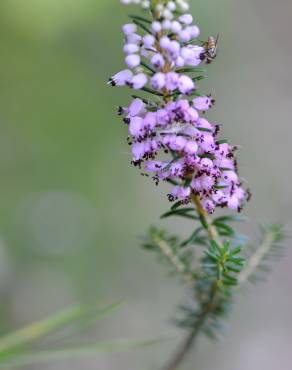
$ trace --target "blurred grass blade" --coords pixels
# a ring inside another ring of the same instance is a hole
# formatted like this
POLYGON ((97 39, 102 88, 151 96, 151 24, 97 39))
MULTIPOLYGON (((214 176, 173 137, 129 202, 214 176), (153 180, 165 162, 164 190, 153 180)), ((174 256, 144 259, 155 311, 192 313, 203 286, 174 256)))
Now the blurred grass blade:
POLYGON ((31 343, 51 333, 78 322, 82 323, 83 320, 86 320, 94 315, 95 320, 96 320, 110 313, 121 305, 121 302, 102 308, 98 308, 94 305, 82 306, 77 306, 66 310, 49 318, 39 321, 19 330, 8 334, 0 338, 0 360, 8 354, 8 352, 31 343))
POLYGON ((109 315, 118 308, 120 307, 123 302, 119 302, 121 303, 114 304, 110 306, 105 308, 103 312, 99 311, 95 312, 92 312, 86 316, 83 317, 79 320, 74 321, 71 325, 66 327, 62 330, 54 334, 50 335, 48 339, 56 344, 58 341, 62 341, 69 337, 70 339, 74 335, 79 334, 83 331, 93 326, 97 321, 105 316, 109 315))
POLYGON ((0 363, 0 369, 8 369, 17 368, 34 364, 42 362, 54 361, 69 357, 76 356, 88 355, 93 354, 100 352, 125 351, 142 347, 154 345, 160 343, 166 339, 152 339, 154 340, 136 341, 125 341, 105 342, 101 342, 93 343, 85 345, 66 347, 54 349, 42 350, 33 352, 31 351, 24 352, 19 352, 16 357, 12 358, 0 363))

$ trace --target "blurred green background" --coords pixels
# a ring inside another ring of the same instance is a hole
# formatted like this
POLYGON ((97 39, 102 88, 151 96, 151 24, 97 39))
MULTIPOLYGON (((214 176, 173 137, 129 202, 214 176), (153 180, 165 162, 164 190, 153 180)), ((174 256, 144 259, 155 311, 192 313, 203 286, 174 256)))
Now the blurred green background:
MULTIPOLYGON (((140 339, 176 337, 162 345, 121 354, 102 354, 27 367, 27 369, 143 370, 157 369, 176 345, 178 332, 170 322, 176 311, 176 306, 185 299, 185 290, 149 255, 138 247, 139 237, 150 224, 158 222, 159 216, 168 206, 164 188, 157 189, 129 165, 130 158, 125 129, 116 116, 116 106, 130 101, 127 89, 112 89, 105 85, 108 77, 123 67, 120 29, 129 11, 116 0, 0 0, 0 157, 1 185, 0 197, 0 333, 4 333, 55 312, 73 303, 97 300, 102 304, 124 299, 126 303, 121 310, 92 329, 87 335, 104 340, 121 338, 140 339)), ((290 151, 292 130, 291 121, 291 23, 292 5, 290 0, 251 0, 243 1, 192 0, 192 10, 204 37, 221 32, 219 59, 209 69, 209 79, 204 85, 206 92, 213 92, 217 99, 217 105, 210 115, 211 119, 224 124, 225 135, 242 146, 240 154, 241 174, 246 178, 255 196, 246 211, 254 224, 257 220, 286 222, 288 231, 292 225, 291 155, 290 151)), ((284 259, 276 265, 267 283, 255 288, 241 298, 222 342, 211 343, 202 339, 193 355, 182 369, 219 370, 290 370, 292 361, 291 346, 292 315, 291 268, 292 251, 288 249, 284 259)), ((163 223, 167 227, 187 232, 191 230, 191 224, 163 223)), ((255 226, 250 226, 251 233, 255 235, 255 226)))

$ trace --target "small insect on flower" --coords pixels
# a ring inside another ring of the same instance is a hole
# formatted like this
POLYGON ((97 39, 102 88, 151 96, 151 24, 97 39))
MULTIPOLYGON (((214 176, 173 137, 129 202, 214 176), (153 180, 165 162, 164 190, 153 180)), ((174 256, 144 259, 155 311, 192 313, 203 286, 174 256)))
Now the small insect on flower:
POLYGON ((207 41, 203 43, 203 47, 205 48, 205 52, 201 54, 200 58, 201 58, 202 62, 204 60, 206 60, 206 63, 209 64, 215 59, 217 55, 218 47, 219 33, 216 38, 212 36, 209 37, 207 41))

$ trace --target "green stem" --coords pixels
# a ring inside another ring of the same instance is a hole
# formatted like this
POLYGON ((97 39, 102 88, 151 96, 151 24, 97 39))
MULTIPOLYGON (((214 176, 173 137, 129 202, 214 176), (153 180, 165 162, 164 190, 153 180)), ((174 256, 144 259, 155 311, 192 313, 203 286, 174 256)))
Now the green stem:
POLYGON ((192 348, 201 330, 210 314, 216 307, 216 299, 218 291, 220 284, 220 280, 216 280, 213 285, 210 296, 208 300, 202 308, 202 311, 195 323, 192 330, 188 334, 184 341, 178 350, 170 361, 162 370, 176 370, 180 366, 187 356, 192 348))
MULTIPOLYGON (((178 350, 170 361, 162 370, 176 370, 181 364, 185 359, 188 354, 192 348, 201 330, 209 316, 209 314, 213 312, 216 307, 216 301, 219 290, 221 283, 221 274, 218 273, 218 277, 214 282, 211 288, 210 295, 207 301, 202 305, 202 309, 201 313, 195 322, 191 330, 178 350)), ((222 245, 216 227, 213 225, 209 215, 204 209, 198 196, 194 195, 193 194, 192 199, 197 209, 198 214, 200 218, 202 225, 207 232, 210 239, 214 241, 220 246, 222 245)))
POLYGON ((206 212, 201 203, 200 198, 196 195, 192 195, 192 200, 196 207, 201 221, 202 225, 207 232, 210 239, 214 241, 220 246, 221 244, 220 238, 216 228, 213 224, 208 213, 206 212))

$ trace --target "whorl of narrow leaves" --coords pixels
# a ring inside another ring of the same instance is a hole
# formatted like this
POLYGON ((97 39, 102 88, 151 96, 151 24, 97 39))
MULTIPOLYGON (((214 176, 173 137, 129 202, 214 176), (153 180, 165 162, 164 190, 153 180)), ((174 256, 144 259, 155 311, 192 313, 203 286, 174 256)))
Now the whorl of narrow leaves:
MULTIPOLYGON (((245 260, 241 257, 241 246, 235 247, 230 241, 226 241, 222 246, 212 240, 210 241, 203 226, 199 226, 187 240, 182 241, 176 236, 170 236, 164 231, 155 228, 151 228, 144 243, 144 248, 151 250, 156 251, 161 258, 160 259, 172 266, 172 270, 178 272, 189 282, 196 300, 191 305, 181 307, 182 316, 176 323, 181 327, 191 329, 200 323, 201 330, 213 337, 220 327, 221 318, 229 313, 232 302, 234 287, 238 285, 238 277, 242 270, 245 264, 245 260), (197 252, 194 245, 207 247, 204 251, 200 248, 197 252), (195 251, 198 256, 195 258, 195 251)), ((214 220, 214 225, 219 224, 218 230, 229 222, 234 221, 239 221, 231 216, 225 216, 214 220)), ((177 216, 177 212, 180 208, 175 207, 169 211, 170 215, 177 216)), ((195 213, 195 218, 199 225, 199 218, 196 214, 196 210, 193 207, 191 211, 185 211, 195 213)), ((186 208, 184 206, 181 210, 183 215, 186 208)), ((230 234, 235 235, 233 228, 230 234)))
POLYGON ((238 284, 237 278, 237 274, 240 273, 246 261, 239 255, 241 251, 241 247, 231 248, 230 242, 225 242, 222 247, 218 245, 215 241, 211 241, 209 248, 205 252, 205 257, 203 260, 204 279, 209 280, 217 280, 218 288, 221 292, 221 293, 229 295, 229 286, 233 286, 238 284))
POLYGON ((167 217, 174 216, 181 217, 193 220, 197 220, 199 219, 198 216, 194 215, 193 212, 195 211, 194 207, 185 207, 183 208, 177 209, 172 209, 161 216, 162 220, 164 218, 169 218, 167 217))
POLYGON ((221 319, 229 313, 232 302, 234 288, 238 283, 238 274, 242 271, 245 261, 240 255, 241 251, 241 247, 233 248, 229 242, 225 242, 222 246, 218 245, 215 241, 211 241, 208 249, 204 253, 201 263, 201 270, 198 281, 196 282, 195 289, 196 302, 192 305, 181 307, 184 314, 184 318, 178 321, 179 326, 190 329, 196 326, 200 321, 201 330, 210 336, 214 337, 221 326, 221 319))
POLYGON ((231 224, 246 221, 245 216, 233 215, 224 215, 213 219, 212 224, 216 229, 219 235, 226 240, 221 244, 210 239, 206 229, 202 226, 199 215, 195 207, 188 207, 180 202, 176 202, 169 211, 163 214, 160 218, 179 217, 188 219, 198 225, 187 239, 181 240, 178 236, 170 235, 165 231, 154 227, 150 229, 143 245, 145 249, 155 251, 163 262, 172 267, 172 272, 178 273, 190 284, 195 300, 190 304, 181 306, 181 317, 175 321, 180 327, 191 330, 199 325, 201 331, 214 339, 223 327, 222 320, 230 313, 234 295, 242 285, 248 281, 254 282, 263 278, 270 267, 270 263, 273 258, 278 257, 282 249, 282 244, 285 234, 281 225, 261 226, 261 237, 257 247, 249 248, 249 258, 243 258, 243 249, 247 249, 247 238, 236 233, 231 224))

